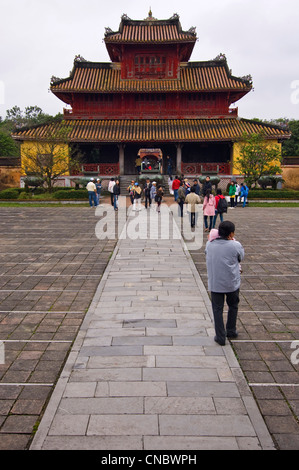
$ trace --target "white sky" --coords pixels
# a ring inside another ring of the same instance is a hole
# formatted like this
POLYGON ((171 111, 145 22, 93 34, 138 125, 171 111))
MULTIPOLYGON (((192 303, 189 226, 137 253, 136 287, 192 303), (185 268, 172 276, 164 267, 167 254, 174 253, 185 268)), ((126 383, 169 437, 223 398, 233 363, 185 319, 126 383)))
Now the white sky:
POLYGON ((226 54, 229 68, 235 76, 252 75, 254 90, 237 103, 240 117, 247 118, 273 119, 283 117, 299 120, 299 0, 191 0, 164 2, 160 0, 137 1, 103 0, 0 0, 0 116, 5 117, 6 111, 16 105, 23 109, 27 106, 37 105, 46 113, 55 115, 63 110, 64 104, 49 91, 51 75, 66 79, 72 69, 75 55, 80 54, 88 61, 103 62, 110 61, 103 39, 106 26, 117 32, 123 12, 135 20, 146 19, 150 6, 156 19, 167 19, 178 12, 183 29, 187 30, 192 26, 196 27, 198 39, 190 61, 212 60, 220 53, 226 54))

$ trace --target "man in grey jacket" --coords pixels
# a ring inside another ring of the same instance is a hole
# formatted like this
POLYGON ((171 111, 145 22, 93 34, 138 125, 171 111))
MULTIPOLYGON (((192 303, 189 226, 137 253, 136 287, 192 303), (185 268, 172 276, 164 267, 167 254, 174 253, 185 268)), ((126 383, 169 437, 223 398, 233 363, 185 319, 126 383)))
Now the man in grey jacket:
POLYGON ((208 276, 208 288, 211 293, 212 308, 216 335, 214 339, 219 345, 225 345, 226 335, 229 339, 237 337, 236 327, 239 299, 239 291, 241 280, 239 263, 244 259, 244 250, 240 242, 234 240, 235 226, 231 221, 224 221, 218 226, 219 238, 207 242, 205 253, 206 253, 206 260, 208 276), (223 312, 225 296, 227 304, 229 308, 227 318, 226 328, 224 327, 223 312))

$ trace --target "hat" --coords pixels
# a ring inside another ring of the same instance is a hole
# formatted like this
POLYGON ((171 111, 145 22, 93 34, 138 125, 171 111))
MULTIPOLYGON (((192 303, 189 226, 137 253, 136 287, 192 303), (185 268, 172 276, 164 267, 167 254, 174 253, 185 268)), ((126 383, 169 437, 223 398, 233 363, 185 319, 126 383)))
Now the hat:
POLYGON ((135 186, 138 186, 139 185, 138 182, 135 182, 135 186))
POLYGON ((90 177, 90 181, 94 181, 94 180, 93 176, 91 179, 90 177))
POLYGON ((156 184, 156 181, 153 181, 152 184, 156 184))

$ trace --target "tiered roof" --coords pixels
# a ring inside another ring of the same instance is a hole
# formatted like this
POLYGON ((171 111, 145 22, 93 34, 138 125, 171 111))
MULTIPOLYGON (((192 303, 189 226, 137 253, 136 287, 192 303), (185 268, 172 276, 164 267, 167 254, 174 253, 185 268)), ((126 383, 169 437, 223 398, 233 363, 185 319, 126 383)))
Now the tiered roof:
POLYGON ((105 41, 106 44, 113 43, 127 43, 134 44, 149 43, 153 44, 162 43, 180 43, 191 42, 195 43, 197 39, 195 29, 191 27, 189 31, 183 31, 179 20, 179 16, 175 14, 169 20, 158 20, 152 17, 151 11, 148 18, 144 20, 133 20, 124 15, 120 24, 119 31, 113 32, 110 28, 106 28, 105 41))
POLYGON ((249 78, 238 78, 231 75, 227 65, 226 59, 217 60, 202 62, 190 62, 182 66, 180 71, 180 75, 178 79, 122 79, 120 68, 112 63, 99 63, 75 61, 73 70, 69 78, 62 80, 58 80, 51 84, 51 91, 59 97, 59 93, 93 93, 98 92, 109 93, 126 92, 130 93, 135 92, 171 92, 175 91, 182 92, 234 91, 246 93, 251 90, 252 86, 249 78))
POLYGON ((243 119, 176 119, 172 120, 70 120, 17 131, 13 137, 17 140, 47 140, 50 134, 59 136, 63 135, 71 142, 101 142, 105 143, 134 142, 182 142, 219 141, 237 141, 244 133, 249 134, 263 132, 266 139, 286 139, 290 137, 290 133, 279 127, 243 119))

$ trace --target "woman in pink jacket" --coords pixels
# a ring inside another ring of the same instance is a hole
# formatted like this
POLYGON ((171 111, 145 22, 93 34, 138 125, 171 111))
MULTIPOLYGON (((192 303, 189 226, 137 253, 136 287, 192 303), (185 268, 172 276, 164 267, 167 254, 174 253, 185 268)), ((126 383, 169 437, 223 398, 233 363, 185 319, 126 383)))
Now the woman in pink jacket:
POLYGON ((204 200, 203 205, 204 222, 205 226, 205 232, 210 231, 212 228, 213 223, 213 219, 215 215, 215 199, 211 191, 207 190, 204 200), (208 226, 208 217, 210 218, 209 221, 209 229, 208 226))

